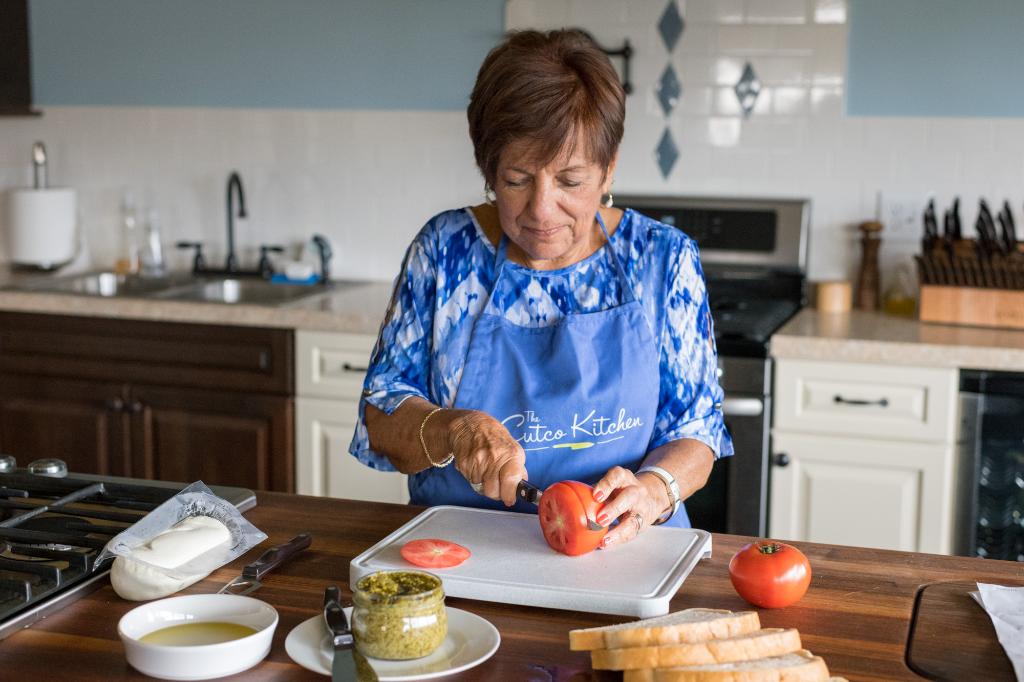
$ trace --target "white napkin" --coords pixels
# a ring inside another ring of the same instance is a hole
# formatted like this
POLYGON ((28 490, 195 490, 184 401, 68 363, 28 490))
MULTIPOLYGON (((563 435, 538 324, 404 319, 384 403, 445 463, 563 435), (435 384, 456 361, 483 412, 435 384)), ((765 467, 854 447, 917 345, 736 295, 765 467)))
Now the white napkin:
POLYGON ((993 623, 998 639, 1011 661, 1018 682, 1024 682, 1024 587, 1010 587, 991 584, 977 583, 980 592, 970 592, 971 596, 985 609, 993 623))

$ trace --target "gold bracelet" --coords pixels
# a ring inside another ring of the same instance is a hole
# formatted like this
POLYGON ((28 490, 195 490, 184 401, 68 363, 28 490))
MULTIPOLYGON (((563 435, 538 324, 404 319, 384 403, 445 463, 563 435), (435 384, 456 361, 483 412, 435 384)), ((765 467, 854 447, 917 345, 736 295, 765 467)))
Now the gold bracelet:
POLYGON ((424 417, 419 430, 419 436, 423 451, 426 458, 433 468, 444 468, 451 464, 454 460, 454 453, 449 453, 446 458, 439 462, 434 462, 430 456, 426 443, 424 435, 424 431, 428 420, 435 414, 447 408, 437 407, 431 411, 424 417))

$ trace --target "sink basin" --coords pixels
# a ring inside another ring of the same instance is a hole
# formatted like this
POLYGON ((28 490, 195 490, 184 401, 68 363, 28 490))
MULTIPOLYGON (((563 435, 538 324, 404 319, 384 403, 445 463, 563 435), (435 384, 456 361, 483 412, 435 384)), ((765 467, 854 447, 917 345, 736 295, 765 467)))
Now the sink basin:
POLYGON ((332 286, 276 284, 258 279, 228 278, 202 281, 153 293, 150 297, 166 300, 206 302, 233 304, 281 305, 323 294, 332 286))
POLYGON ((16 287, 21 290, 76 294, 105 297, 142 296, 180 285, 187 279, 182 274, 150 279, 104 271, 50 279, 36 279, 25 282, 16 287))
POLYGON ((239 277, 196 276, 188 272, 179 272, 160 278, 147 279, 136 276, 128 276, 106 271, 55 278, 37 278, 19 283, 11 288, 23 291, 58 293, 110 298, 139 298, 175 301, 282 306, 321 295, 356 282, 331 282, 327 286, 313 285, 273 284, 263 279, 239 277))

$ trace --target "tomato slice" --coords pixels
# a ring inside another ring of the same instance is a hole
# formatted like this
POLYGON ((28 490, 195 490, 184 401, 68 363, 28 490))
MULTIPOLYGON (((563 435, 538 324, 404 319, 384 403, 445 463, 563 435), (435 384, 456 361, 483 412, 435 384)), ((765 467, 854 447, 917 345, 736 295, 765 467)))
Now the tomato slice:
POLYGON ((598 546, 607 532, 607 528, 596 531, 588 530, 587 519, 595 519, 602 506, 593 498, 591 486, 577 481, 562 481, 549 486, 541 497, 538 510, 538 515, 542 532, 547 542, 554 550, 572 556, 588 553, 598 546))
POLYGON ((402 557, 407 561, 417 566, 427 568, 448 568, 456 566, 464 562, 471 554, 470 550, 456 543, 441 539, 419 539, 405 543, 400 550, 402 557))

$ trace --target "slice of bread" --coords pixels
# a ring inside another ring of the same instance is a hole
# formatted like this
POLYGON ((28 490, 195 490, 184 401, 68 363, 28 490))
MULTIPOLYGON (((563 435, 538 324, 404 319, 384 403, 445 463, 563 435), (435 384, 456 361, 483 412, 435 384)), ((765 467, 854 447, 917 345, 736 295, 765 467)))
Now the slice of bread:
POLYGON ((624 670, 665 668, 675 666, 689 666, 731 662, 772 657, 801 650, 801 641, 797 629, 772 628, 753 631, 736 637, 709 640, 702 642, 655 646, 591 650, 592 668, 606 670, 624 670))
POLYGON ((624 673, 623 682, 828 682, 830 678, 827 667, 822 659, 804 650, 780 656, 737 662, 690 666, 683 666, 659 669, 629 670, 624 673))
POLYGON ((757 612, 734 612, 716 609, 692 608, 653 618, 608 626, 570 631, 570 650, 578 651, 700 642, 708 640, 730 638, 759 629, 760 624, 757 612))

